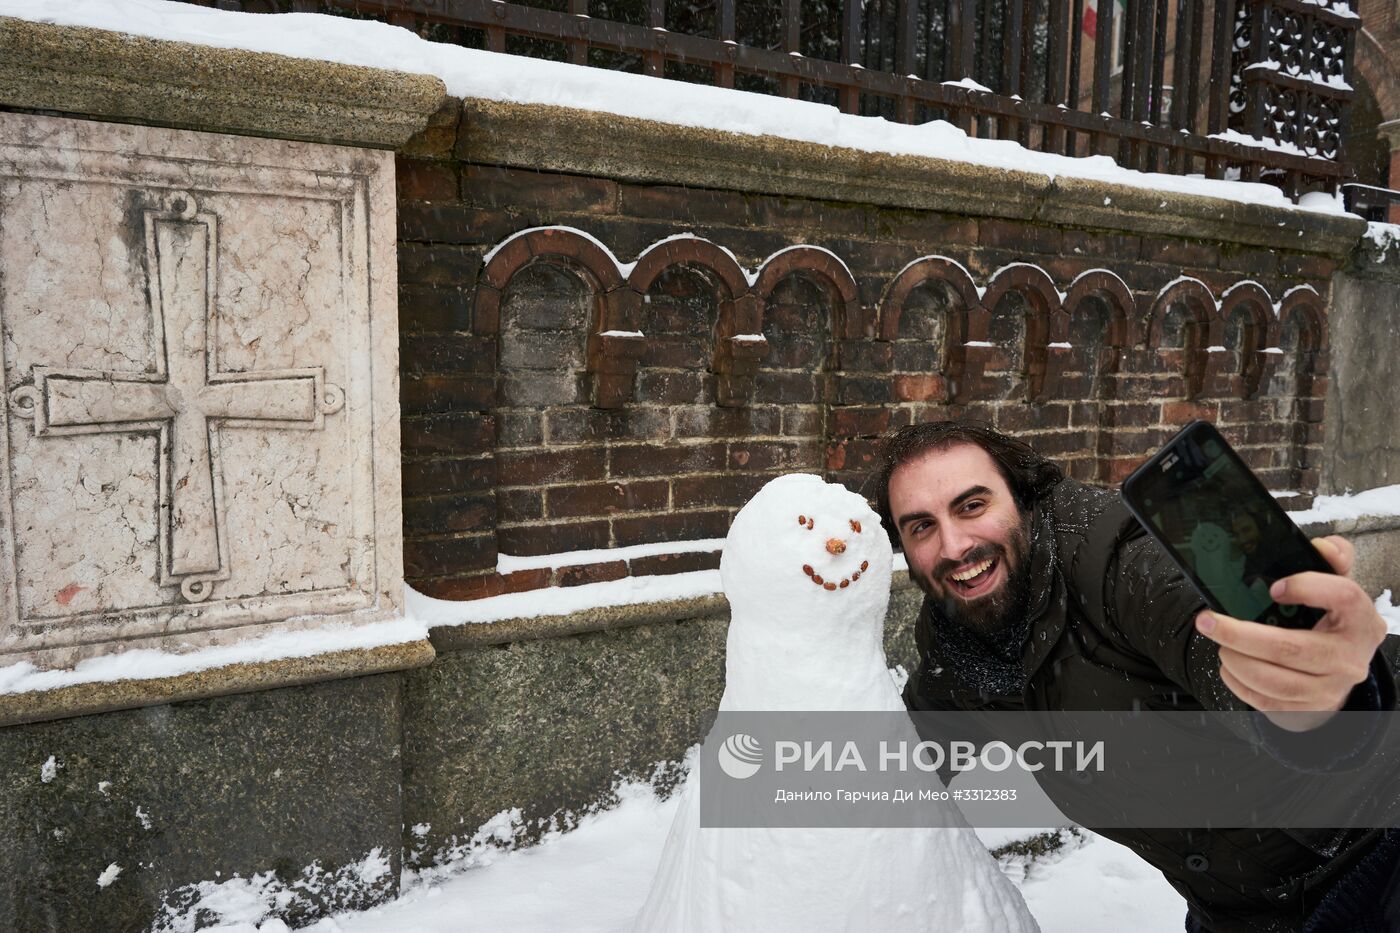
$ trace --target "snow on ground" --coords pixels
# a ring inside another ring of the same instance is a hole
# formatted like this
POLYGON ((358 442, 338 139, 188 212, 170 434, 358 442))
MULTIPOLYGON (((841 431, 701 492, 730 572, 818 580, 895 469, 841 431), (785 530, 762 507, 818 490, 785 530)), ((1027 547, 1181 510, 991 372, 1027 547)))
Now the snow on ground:
POLYGON ((439 76, 455 96, 586 109, 674 124, 752 135, 766 135, 866 151, 935 157, 1039 174, 1094 179, 1165 192, 1177 192, 1292 209, 1338 214, 1344 210, 1339 196, 1310 197, 1295 206, 1279 189, 1264 184, 1125 170, 1107 156, 1073 158, 1031 151, 1013 142, 972 138, 944 120, 908 126, 875 118, 843 114, 831 106, 752 93, 476 50, 425 41, 410 31, 382 23, 311 14, 248 14, 157 0, 0 0, 0 16, 113 30, 131 34, 225 48, 235 48, 439 76))
MULTIPOLYGON (((576 830, 553 834, 538 846, 500 854, 478 867, 428 880, 409 878, 401 898, 365 912, 342 914, 304 929, 308 933, 480 933, 510 930, 516 933, 624 933, 644 901, 681 794, 659 801, 646 783, 620 787, 621 804, 613 810, 584 817, 576 830)), ((1020 888, 1043 933, 1180 933, 1186 904, 1158 873, 1127 849, 1101 837, 1087 836, 1083 841, 1036 860, 1023 878, 1020 863, 1007 865, 1009 875, 1020 888)), ((264 921, 245 907, 208 933, 283 933, 281 921, 264 921)), ((1005 830, 987 830, 980 833, 989 845, 1001 844, 1008 837, 1005 830)))

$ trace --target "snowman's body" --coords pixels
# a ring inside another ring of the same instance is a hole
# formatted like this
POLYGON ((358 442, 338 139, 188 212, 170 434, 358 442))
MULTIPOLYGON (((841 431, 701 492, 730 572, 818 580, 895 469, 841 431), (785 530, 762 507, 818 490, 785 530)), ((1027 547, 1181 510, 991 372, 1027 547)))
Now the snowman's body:
MULTIPOLYGON (((866 933, 1035 933, 1038 929, 1020 895, 952 804, 944 804, 939 828, 700 828, 698 787, 693 779, 686 787, 646 903, 634 926, 635 933, 759 933, 866 933)), ((731 607, 723 711, 904 711, 888 669, 882 638, 890 587, 892 551, 878 518, 861 497, 812 475, 787 475, 770 482, 735 516, 721 559, 721 579, 731 607)))

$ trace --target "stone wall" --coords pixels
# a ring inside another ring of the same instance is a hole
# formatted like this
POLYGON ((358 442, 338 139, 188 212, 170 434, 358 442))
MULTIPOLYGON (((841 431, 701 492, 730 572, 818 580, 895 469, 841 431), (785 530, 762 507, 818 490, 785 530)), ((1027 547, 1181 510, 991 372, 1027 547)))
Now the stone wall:
POLYGON ((1332 379, 1327 398, 1326 438, 1322 451, 1321 492, 1338 493, 1400 483, 1400 413, 1393 401, 1394 386, 1400 381, 1400 238, 1388 235, 1363 239, 1334 280, 1332 319, 1333 346, 1332 379))
POLYGON ((398 159, 406 578, 424 593, 455 599, 716 566, 716 553, 642 557, 497 574, 497 554, 533 555, 722 536, 734 511, 769 478, 784 471, 811 471, 862 491, 878 434, 929 418, 974 417, 1025 438, 1080 479, 1114 484, 1192 417, 1216 422, 1271 488, 1300 492, 1288 502, 1305 506, 1316 487, 1328 362, 1328 284, 1339 257, 1315 251, 1337 241, 1338 222, 1300 214, 1285 239, 1248 216, 1188 218, 1201 209, 1188 198, 1099 186, 1089 191, 1026 192, 1013 173, 980 173, 935 162, 912 189, 901 188, 910 166, 891 165, 885 191, 853 184, 886 168, 866 153, 833 185, 814 173, 838 174, 831 152, 771 140, 731 143, 671 128, 663 141, 651 127, 565 112, 468 102, 461 117, 450 106, 398 159), (1067 200, 1100 200, 1075 223, 1067 200), (954 212, 940 190, 960 187, 965 195, 954 212))

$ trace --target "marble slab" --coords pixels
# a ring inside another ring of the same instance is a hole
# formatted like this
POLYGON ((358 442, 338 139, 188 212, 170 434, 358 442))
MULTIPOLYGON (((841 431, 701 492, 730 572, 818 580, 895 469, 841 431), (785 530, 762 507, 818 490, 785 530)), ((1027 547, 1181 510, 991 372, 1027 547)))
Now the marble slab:
POLYGON ((388 152, 0 112, 0 354, 5 390, 0 448, 0 663, 25 659, 49 667, 131 646, 194 647, 334 619, 376 621, 402 614, 393 161, 388 152))

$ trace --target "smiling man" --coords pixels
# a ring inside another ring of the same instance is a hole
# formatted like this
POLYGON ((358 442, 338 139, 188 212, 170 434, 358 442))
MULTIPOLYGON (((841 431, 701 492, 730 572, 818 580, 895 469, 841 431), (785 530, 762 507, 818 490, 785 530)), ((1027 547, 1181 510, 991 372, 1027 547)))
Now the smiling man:
MULTIPOLYGON (((1175 565, 1127 512, 1114 492, 1077 483, 1025 444, 981 425, 934 421, 901 429, 886 439, 876 477, 877 509, 893 542, 904 549, 911 577, 926 595, 915 630, 920 662, 904 693, 910 710, 1053 710, 1181 709, 1257 710, 1267 718, 1252 741, 1291 764, 1290 734, 1323 725, 1337 709, 1395 709, 1395 675, 1380 649, 1386 626, 1360 587, 1348 577, 1353 555, 1349 542, 1334 536, 1314 542, 1339 575, 1303 574, 1277 581, 1270 593, 1279 603, 1304 603, 1327 611, 1312 631, 1285 630, 1210 613, 1175 565)), ((1400 930, 1391 902, 1400 852, 1400 833, 1377 830, 1243 830, 1105 831, 1155 865, 1188 902, 1187 930, 1203 933, 1400 930)))

